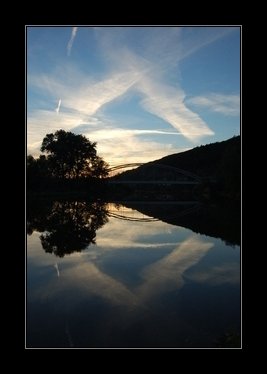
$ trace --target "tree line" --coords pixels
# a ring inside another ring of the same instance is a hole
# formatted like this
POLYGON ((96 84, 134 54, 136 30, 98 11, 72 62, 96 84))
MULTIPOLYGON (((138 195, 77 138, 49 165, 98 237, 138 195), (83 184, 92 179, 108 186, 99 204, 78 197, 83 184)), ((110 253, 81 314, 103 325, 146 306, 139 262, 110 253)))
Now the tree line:
POLYGON ((108 169, 109 165, 97 154, 96 147, 97 143, 91 141, 83 135, 71 133, 63 130, 59 130, 54 133, 50 133, 45 136, 42 142, 40 149, 42 153, 37 159, 30 155, 27 156, 27 182, 29 188, 34 188, 41 183, 58 180, 62 182, 67 181, 76 181, 98 179, 108 176, 108 169))

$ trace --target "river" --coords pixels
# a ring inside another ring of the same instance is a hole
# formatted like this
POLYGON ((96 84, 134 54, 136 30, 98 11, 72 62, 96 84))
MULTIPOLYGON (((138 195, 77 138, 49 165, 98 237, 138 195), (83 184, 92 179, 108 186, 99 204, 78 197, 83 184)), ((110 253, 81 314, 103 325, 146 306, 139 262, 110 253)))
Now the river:
POLYGON ((203 207, 195 203, 110 203, 78 201, 35 202, 28 208, 27 223, 27 253, 26 348, 195 348, 240 347, 241 323, 240 296, 240 242, 236 238, 240 237, 239 229, 226 219, 224 215, 217 212, 218 221, 206 212, 202 213, 203 207))

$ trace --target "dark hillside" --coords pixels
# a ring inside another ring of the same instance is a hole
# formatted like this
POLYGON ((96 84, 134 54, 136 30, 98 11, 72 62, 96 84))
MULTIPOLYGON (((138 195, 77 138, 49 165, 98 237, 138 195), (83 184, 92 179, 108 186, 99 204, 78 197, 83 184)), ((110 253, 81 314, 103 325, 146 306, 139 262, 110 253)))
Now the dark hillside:
POLYGON ((124 172, 112 178, 112 180, 119 181, 171 181, 179 179, 182 180, 190 180, 190 176, 182 175, 178 176, 173 173, 172 168, 178 168, 201 177, 202 182, 201 193, 205 192, 209 197, 211 192, 217 196, 224 197, 237 200, 240 199, 241 175, 241 140, 239 135, 225 141, 213 143, 195 148, 187 151, 167 156, 155 161, 147 163, 135 169, 124 172), (164 170, 163 166, 169 167, 164 170))
POLYGON ((181 168, 182 169, 190 171, 200 176, 206 177, 215 176, 219 176, 222 168, 232 163, 240 170, 240 136, 236 136, 228 140, 197 147, 187 151, 171 155, 155 161, 153 162, 162 164, 181 168))

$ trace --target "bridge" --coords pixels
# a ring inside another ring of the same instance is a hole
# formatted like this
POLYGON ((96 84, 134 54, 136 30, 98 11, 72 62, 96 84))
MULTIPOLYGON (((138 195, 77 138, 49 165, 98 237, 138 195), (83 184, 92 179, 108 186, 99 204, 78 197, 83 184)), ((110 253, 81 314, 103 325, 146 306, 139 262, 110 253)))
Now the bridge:
POLYGON ((123 179, 119 180, 114 179, 108 182, 114 184, 159 184, 166 185, 183 184, 187 185, 194 184, 198 184, 202 182, 202 178, 195 174, 189 171, 176 167, 168 165, 157 163, 129 163, 113 166, 108 169, 109 177, 111 177, 113 173, 122 170, 126 170, 130 168, 134 168, 145 165, 143 169, 140 168, 140 180, 123 179), (160 173, 160 178, 157 177, 160 173))
POLYGON ((114 166, 109 168, 108 171, 110 173, 111 173, 118 170, 126 169, 136 167, 143 165, 145 164, 143 163, 129 163, 127 164, 123 164, 114 166))

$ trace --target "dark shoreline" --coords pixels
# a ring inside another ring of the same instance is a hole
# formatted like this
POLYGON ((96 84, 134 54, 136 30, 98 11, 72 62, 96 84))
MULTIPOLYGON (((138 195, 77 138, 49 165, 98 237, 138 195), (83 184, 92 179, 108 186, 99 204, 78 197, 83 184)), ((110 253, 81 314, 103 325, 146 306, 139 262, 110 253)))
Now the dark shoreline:
POLYGON ((64 205, 67 202, 86 202, 86 204, 93 205, 105 206, 109 203, 113 203, 117 205, 122 205, 147 215, 173 225, 180 226, 191 229, 195 232, 222 239, 227 243, 231 245, 240 245, 241 241, 241 206, 240 202, 228 200, 180 200, 176 199, 172 200, 163 200, 141 199, 131 199, 124 196, 120 198, 105 194, 91 194, 87 191, 77 194, 75 190, 62 193, 58 191, 54 193, 46 193, 28 194, 26 203, 27 207, 27 220, 31 221, 36 214, 39 216, 41 210, 45 216, 49 210, 50 205, 52 208, 54 202, 59 202, 64 205))

